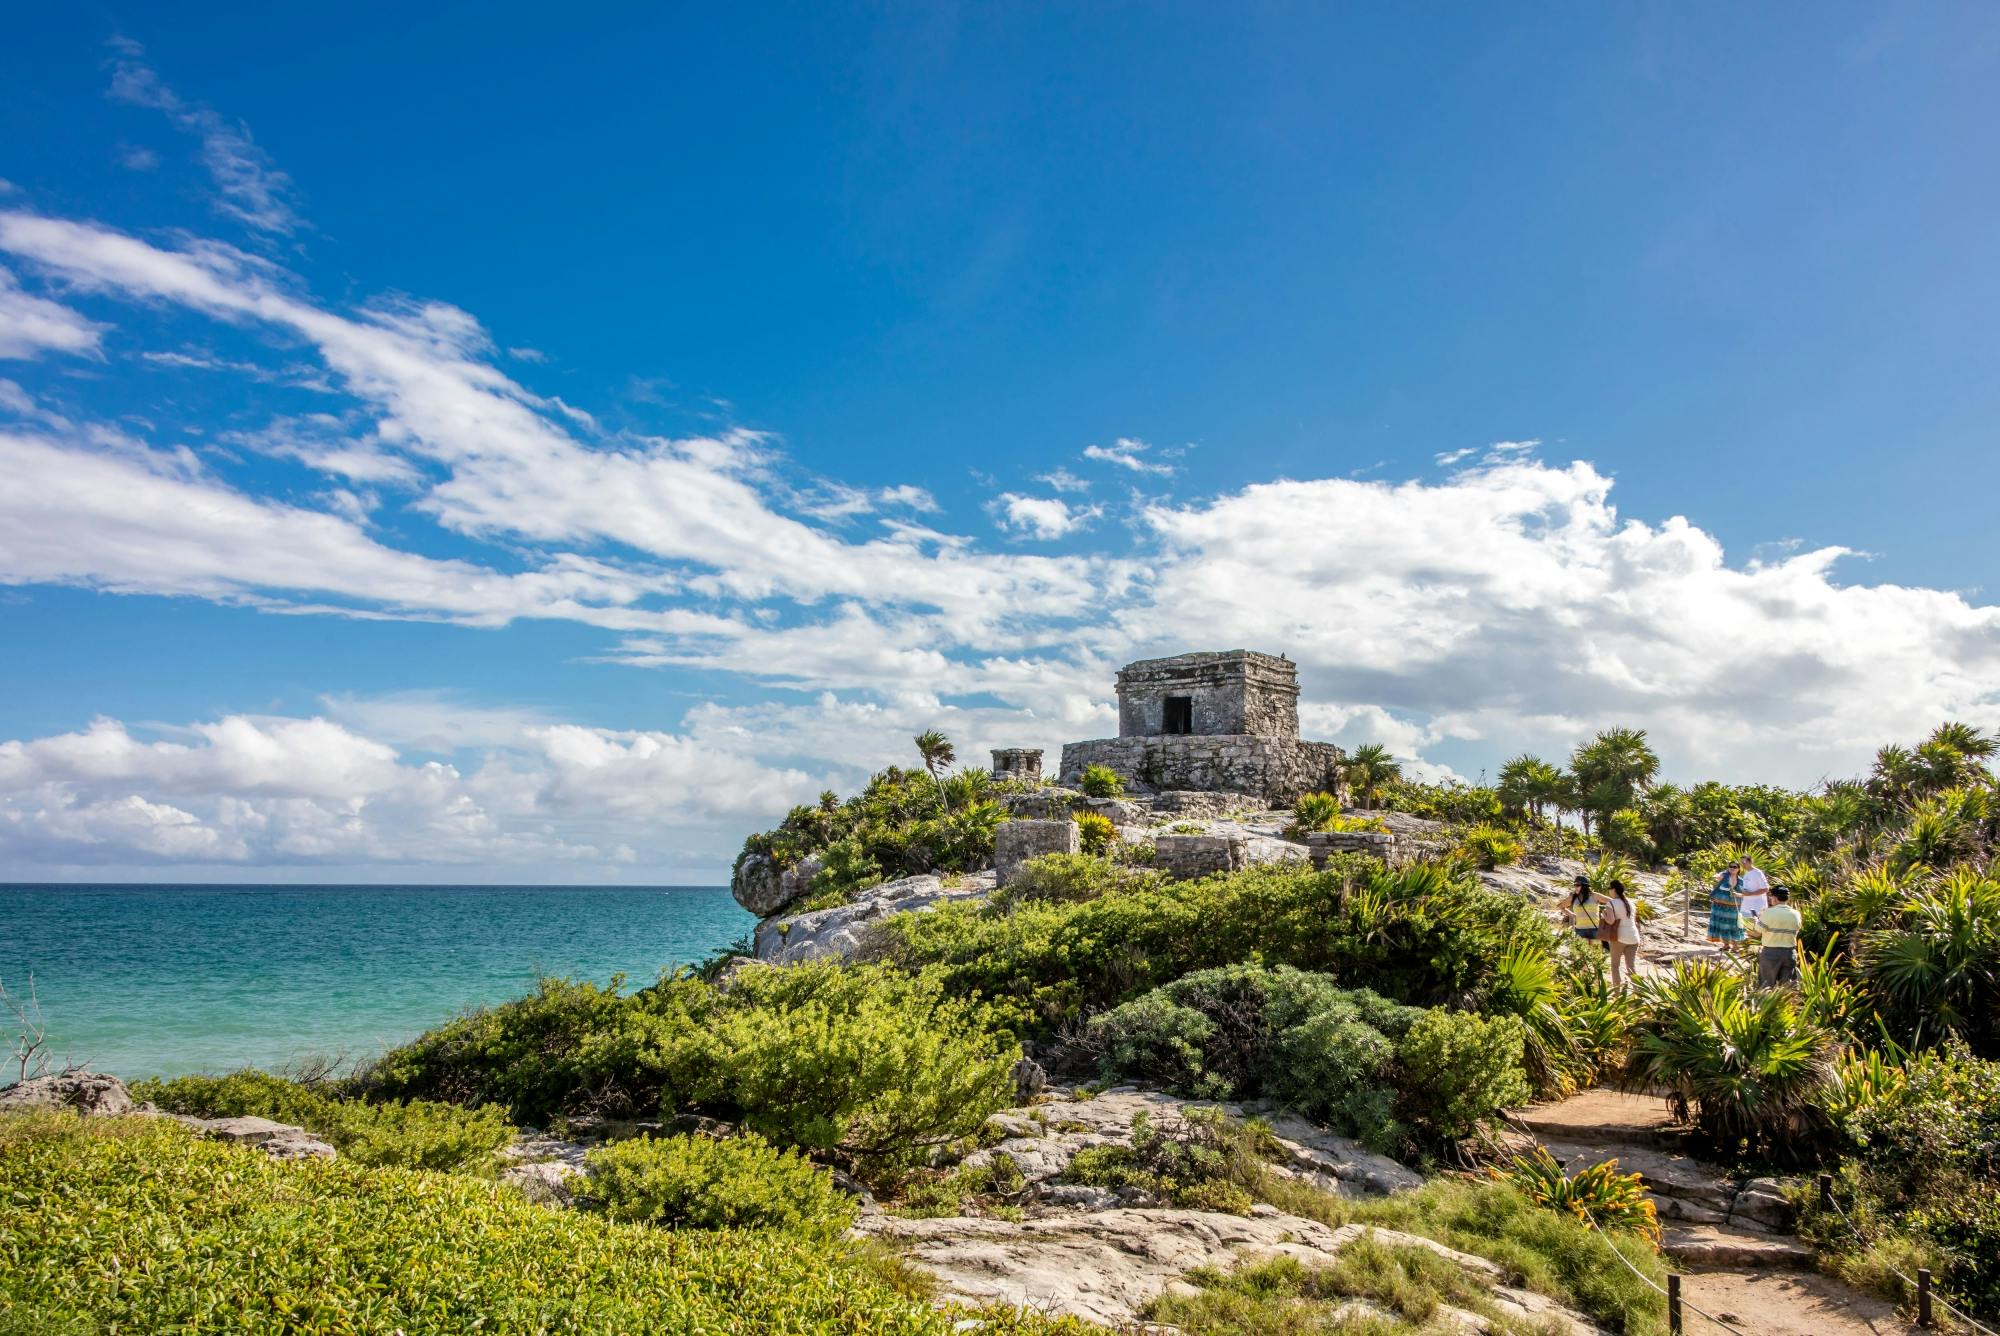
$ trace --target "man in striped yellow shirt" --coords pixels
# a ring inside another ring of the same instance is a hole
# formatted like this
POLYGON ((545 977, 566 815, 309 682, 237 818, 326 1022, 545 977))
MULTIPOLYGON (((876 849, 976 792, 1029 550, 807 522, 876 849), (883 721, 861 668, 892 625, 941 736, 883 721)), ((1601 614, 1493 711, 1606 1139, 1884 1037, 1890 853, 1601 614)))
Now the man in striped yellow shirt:
POLYGON ((1802 925, 1802 918, 1798 911, 1790 906, 1788 887, 1773 887, 1770 893, 1773 902, 1753 924, 1761 936, 1757 975, 1758 987, 1768 988, 1798 981, 1797 954, 1797 937, 1802 925))

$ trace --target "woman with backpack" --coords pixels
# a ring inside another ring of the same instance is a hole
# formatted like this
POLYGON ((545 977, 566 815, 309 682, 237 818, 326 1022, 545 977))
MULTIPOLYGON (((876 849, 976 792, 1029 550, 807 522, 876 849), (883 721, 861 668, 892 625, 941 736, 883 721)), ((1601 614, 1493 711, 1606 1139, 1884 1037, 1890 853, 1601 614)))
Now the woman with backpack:
POLYGON ((1641 938, 1635 904, 1628 898, 1626 885, 1620 880, 1612 880, 1600 914, 1598 938, 1607 944, 1611 969, 1612 988, 1621 990, 1636 976, 1638 948, 1641 938))

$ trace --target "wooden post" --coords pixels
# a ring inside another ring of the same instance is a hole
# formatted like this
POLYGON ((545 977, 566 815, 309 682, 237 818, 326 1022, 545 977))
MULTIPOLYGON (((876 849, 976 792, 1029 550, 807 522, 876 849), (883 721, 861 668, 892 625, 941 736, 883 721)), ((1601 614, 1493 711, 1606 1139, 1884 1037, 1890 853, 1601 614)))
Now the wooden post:
POLYGON ((1819 1202, 1822 1209, 1831 1209, 1835 1206, 1832 1191, 1832 1175, 1827 1173, 1820 1173, 1817 1178, 1819 1202))
POLYGON ((1918 1291, 1917 1295, 1918 1309, 1918 1326, 1927 1329, 1933 1327, 1931 1292, 1932 1272, 1927 1269, 1919 1269, 1917 1273, 1918 1291))
POLYGON ((1681 1293, 1681 1276, 1676 1273, 1669 1273, 1667 1280, 1668 1318, 1670 1336, 1683 1336, 1684 1330, 1681 1293))

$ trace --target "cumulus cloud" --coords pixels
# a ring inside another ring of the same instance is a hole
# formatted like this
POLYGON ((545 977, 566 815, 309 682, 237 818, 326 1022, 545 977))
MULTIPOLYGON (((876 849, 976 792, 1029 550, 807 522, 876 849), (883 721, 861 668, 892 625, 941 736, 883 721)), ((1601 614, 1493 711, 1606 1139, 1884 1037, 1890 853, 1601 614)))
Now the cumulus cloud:
MULTIPOLYGON (((230 717, 143 739, 118 720, 100 719, 76 733, 0 743, 0 859, 29 873, 134 865, 326 867, 365 877, 371 868, 462 866, 575 879, 709 872, 728 861, 745 823, 816 793, 824 779, 666 732, 608 731, 543 721, 519 712, 488 711, 473 740, 452 724, 465 711, 440 702, 441 721, 415 729, 425 737, 478 742, 458 763, 406 760, 387 744, 327 718, 230 717)), ((424 703, 407 697, 346 704, 356 714, 413 724, 424 703)))
POLYGON ((1111 464, 1142 474, 1171 475, 1175 470, 1174 466, 1150 460, 1143 457, 1152 447, 1145 442, 1130 438, 1118 438, 1111 446, 1089 445, 1083 452, 1083 459, 1111 464))
POLYGON ((25 292, 13 272, 0 267, 0 359, 28 359, 49 351, 88 355, 99 352, 104 327, 57 302, 25 292))
POLYGON ((1030 496, 1006 492, 992 503, 992 511, 1002 527, 1013 532, 1040 539, 1058 539, 1087 527, 1102 515, 1101 506, 1073 507, 1059 498, 1030 496))
MULTIPOLYGON (((200 140, 202 160, 218 191, 217 206, 225 213, 262 232, 289 235, 301 227, 293 184, 253 140, 247 127, 206 106, 181 99, 144 61, 144 48, 128 38, 113 38, 109 95, 116 100, 162 112, 180 130, 200 140)), ((139 166, 128 154, 126 166, 139 166)), ((151 156, 147 149, 134 152, 151 156)))

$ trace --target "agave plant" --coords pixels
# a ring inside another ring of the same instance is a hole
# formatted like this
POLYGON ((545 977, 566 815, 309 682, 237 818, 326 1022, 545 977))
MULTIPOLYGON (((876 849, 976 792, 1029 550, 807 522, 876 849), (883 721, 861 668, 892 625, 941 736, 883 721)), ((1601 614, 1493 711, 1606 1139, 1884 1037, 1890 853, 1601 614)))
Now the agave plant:
POLYGON ((1522 1060, 1530 1081, 1540 1095, 1561 1096, 1574 1092, 1588 1075, 1588 1061, 1580 1049, 1571 1018, 1566 1012, 1559 973, 1549 954, 1539 946, 1523 943, 1509 947, 1494 969, 1488 1008, 1520 1018, 1526 1033, 1522 1060))
POLYGON ((1629 1083, 1666 1092, 1678 1116, 1692 1119, 1700 1135, 1716 1145, 1778 1148, 1787 1140, 1817 1134, 1825 1125, 1823 1098, 1832 1079, 1837 1047, 1832 1033, 1806 1016, 1797 997, 1788 990, 1755 990, 1738 970, 1710 962, 1684 962, 1671 974, 1638 981, 1639 1011, 1625 1073, 1629 1083))
POLYGON ((1539 1205, 1572 1215, 1588 1225, 1636 1232, 1657 1246, 1662 1238, 1655 1207, 1639 1173, 1619 1174, 1616 1159, 1591 1165, 1570 1176, 1545 1147, 1537 1146, 1532 1155, 1515 1157, 1506 1168, 1490 1170, 1494 1178, 1510 1183, 1539 1205))
POLYGON ((1990 873, 1961 867, 1910 892, 1899 905, 1891 923, 1866 933, 1859 947, 1860 965, 1872 988, 1901 1023, 1903 1033, 1918 1042, 1941 1031, 1962 1036, 1979 1049, 1989 1049, 2000 1030, 2000 882, 1990 873))

